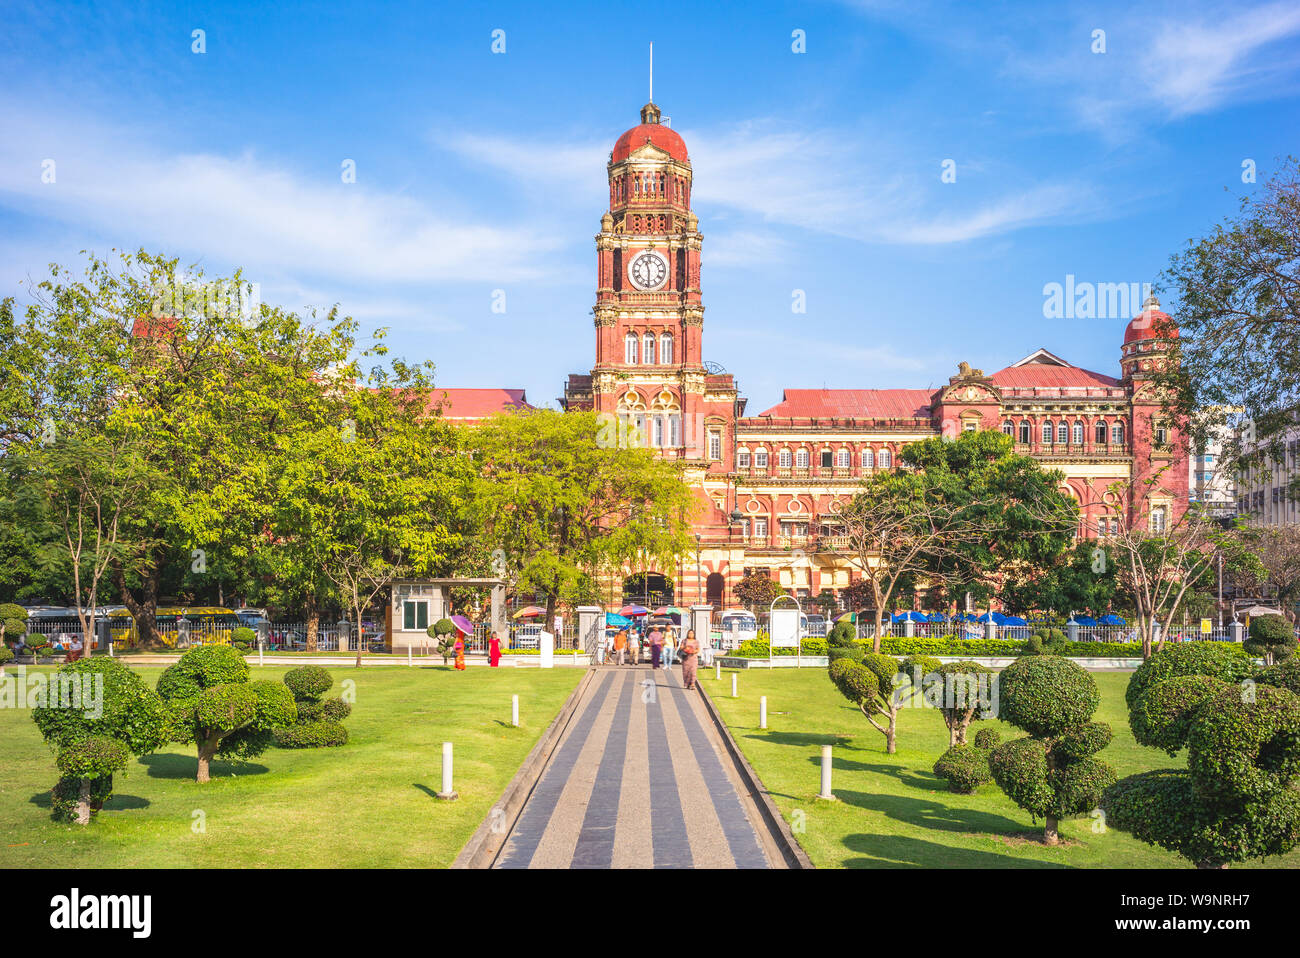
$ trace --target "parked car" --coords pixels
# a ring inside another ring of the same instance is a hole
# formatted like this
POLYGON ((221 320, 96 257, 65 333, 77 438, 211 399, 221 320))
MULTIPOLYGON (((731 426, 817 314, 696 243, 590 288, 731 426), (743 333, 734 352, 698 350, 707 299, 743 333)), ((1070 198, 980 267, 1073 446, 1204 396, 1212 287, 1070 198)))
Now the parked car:
POLYGON ((745 609, 731 609, 723 612, 719 618, 719 626, 717 630, 719 635, 718 646, 726 652, 738 647, 741 642, 757 638, 758 632, 758 622, 756 617, 745 609))
POLYGON ((804 617, 805 623, 802 634, 803 637, 824 637, 827 635, 829 626, 827 618, 823 615, 819 614, 809 614, 804 617))

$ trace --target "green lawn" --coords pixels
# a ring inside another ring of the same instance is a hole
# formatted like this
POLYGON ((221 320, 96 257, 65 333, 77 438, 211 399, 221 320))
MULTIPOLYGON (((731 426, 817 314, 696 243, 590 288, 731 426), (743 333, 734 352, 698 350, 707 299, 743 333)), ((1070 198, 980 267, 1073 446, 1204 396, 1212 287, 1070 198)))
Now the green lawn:
MULTIPOLYGON (((197 760, 191 748, 175 747, 137 760, 116 781, 114 797, 87 827, 56 824, 49 819, 49 790, 57 778, 52 755, 25 709, 0 709, 0 867, 445 867, 452 862, 586 670, 574 669, 537 670, 474 668, 461 673, 439 667, 366 669, 332 668, 335 696, 346 679, 356 682, 348 745, 337 749, 271 750, 248 764, 214 762, 211 783, 200 787, 193 780, 197 760), (454 742, 457 802, 439 802, 441 742, 454 742), (520 696, 521 728, 509 725, 512 693, 520 696), (202 812, 206 831, 195 832, 196 812, 202 812)), ((279 677, 286 667, 253 668, 254 678, 279 677)), ((141 668, 140 673, 153 683, 161 669, 141 668)))
MULTIPOLYGON (((934 709, 904 709, 899 716, 898 752, 891 756, 884 752, 884 737, 832 687, 824 668, 739 671, 739 698, 730 698, 730 674, 724 670, 721 683, 713 680, 713 670, 701 671, 701 685, 718 706, 735 739, 817 867, 1089 867, 1098 868, 1189 867, 1182 858, 1113 830, 1094 834, 1089 817, 1062 822, 1063 847, 1050 848, 1041 844, 1042 828, 990 782, 969 796, 954 794, 930 770, 947 746, 947 727, 934 709), (815 800, 819 788, 820 746, 834 745, 833 790, 839 802, 815 800), (768 731, 758 730, 759 695, 768 699, 768 731)), ((1103 695, 1097 719, 1111 724, 1115 740, 1098 756, 1112 764, 1121 777, 1152 768, 1185 766, 1185 754, 1175 759, 1135 743, 1128 727, 1124 695, 1130 672, 1093 673, 1103 695)), ((1272 867, 1300 867, 1299 850, 1263 863, 1272 867)), ((973 728, 996 726, 1005 740, 1024 734, 1002 722, 975 723, 973 728)))

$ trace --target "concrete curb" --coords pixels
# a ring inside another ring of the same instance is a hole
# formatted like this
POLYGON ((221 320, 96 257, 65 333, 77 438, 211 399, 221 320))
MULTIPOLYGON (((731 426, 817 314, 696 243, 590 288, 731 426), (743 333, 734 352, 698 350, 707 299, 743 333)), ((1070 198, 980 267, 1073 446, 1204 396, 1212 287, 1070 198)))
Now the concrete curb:
POLYGON ((812 869, 816 867, 794 837, 788 825, 755 772, 743 755, 702 684, 697 682, 696 686, 708 712, 743 780, 783 858, 787 867, 791 869, 812 869))
POLYGON ((503 792, 451 865, 451 869, 481 869, 490 868, 511 832, 525 803, 530 796, 565 730, 572 719, 597 670, 589 667, 557 716, 552 721, 503 792), (494 821, 505 826, 494 830, 494 821))

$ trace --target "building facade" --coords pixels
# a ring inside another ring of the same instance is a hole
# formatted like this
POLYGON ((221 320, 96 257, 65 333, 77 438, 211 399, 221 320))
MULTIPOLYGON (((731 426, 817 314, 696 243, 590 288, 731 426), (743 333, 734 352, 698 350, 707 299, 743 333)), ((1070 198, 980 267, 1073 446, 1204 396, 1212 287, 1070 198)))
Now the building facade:
POLYGON ((677 569, 626 569, 625 594, 688 603, 732 604, 734 587, 748 570, 762 570, 802 597, 838 592, 852 583, 853 567, 837 549, 836 514, 873 472, 897 468, 901 451, 912 441, 982 429, 999 430, 1011 437, 1017 450, 1064 474, 1063 488, 1080 504, 1080 536, 1105 535, 1119 514, 1158 528, 1176 520, 1188 501, 1189 464, 1182 430, 1164 418, 1151 376, 1164 367, 1170 337, 1178 335, 1153 295, 1126 328, 1120 346, 1119 378, 1083 369, 1043 348, 990 374, 966 364, 940 389, 786 389, 780 404, 750 416, 733 375, 703 359, 704 304, 700 268, 703 237, 691 205, 693 174, 686 145, 651 102, 641 109, 640 123, 617 138, 608 163, 609 205, 596 236, 595 358, 590 372, 569 376, 561 403, 565 409, 593 409, 617 418, 626 440, 650 445, 665 457, 681 460, 701 510, 695 533, 697 548, 677 569), (1112 484, 1149 478, 1142 502, 1118 501, 1112 484))

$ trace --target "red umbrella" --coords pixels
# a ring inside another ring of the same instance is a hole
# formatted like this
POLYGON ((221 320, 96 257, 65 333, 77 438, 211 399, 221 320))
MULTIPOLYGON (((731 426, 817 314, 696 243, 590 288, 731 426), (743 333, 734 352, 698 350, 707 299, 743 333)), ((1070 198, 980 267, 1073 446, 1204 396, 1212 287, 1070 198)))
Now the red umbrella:
POLYGON ((632 604, 623 607, 618 614, 628 617, 640 616, 647 615, 649 610, 639 605, 632 604))
POLYGON ((532 617, 545 614, 545 609, 534 605, 529 605, 515 612, 513 617, 517 619, 532 617))

